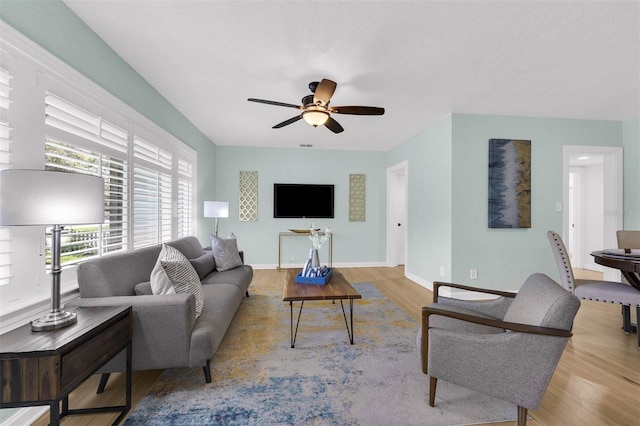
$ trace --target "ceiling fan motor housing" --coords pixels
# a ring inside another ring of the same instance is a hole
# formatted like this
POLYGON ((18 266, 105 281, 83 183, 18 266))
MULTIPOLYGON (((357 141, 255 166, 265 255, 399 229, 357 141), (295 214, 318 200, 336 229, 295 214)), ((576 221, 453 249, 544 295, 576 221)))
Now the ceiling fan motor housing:
POLYGON ((316 105, 314 103, 314 95, 312 94, 310 95, 304 96, 301 101, 302 105, 305 107, 312 105, 316 105))

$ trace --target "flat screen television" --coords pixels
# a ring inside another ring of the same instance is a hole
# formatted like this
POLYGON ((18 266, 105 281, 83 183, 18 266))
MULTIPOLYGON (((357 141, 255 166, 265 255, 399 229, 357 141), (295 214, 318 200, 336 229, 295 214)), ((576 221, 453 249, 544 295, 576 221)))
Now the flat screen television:
POLYGON ((274 218, 334 218, 334 185, 328 184, 296 184, 274 183, 274 218))

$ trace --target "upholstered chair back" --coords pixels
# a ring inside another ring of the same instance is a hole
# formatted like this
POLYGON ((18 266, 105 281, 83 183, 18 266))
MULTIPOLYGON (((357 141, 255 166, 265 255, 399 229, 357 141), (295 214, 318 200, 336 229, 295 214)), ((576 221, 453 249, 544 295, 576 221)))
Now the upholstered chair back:
POLYGON ((504 316, 504 321, 523 324, 567 330, 571 330, 574 318, 580 305, 579 299, 570 293, 545 274, 534 273, 524 282, 504 316))
POLYGON ((550 230, 547 234, 553 251, 560 277, 561 284, 570 292, 574 293, 575 289, 575 282, 571 264, 568 253, 561 237, 554 231, 550 230))
POLYGON ((618 230, 617 232, 618 248, 625 249, 640 249, 640 230, 618 230))

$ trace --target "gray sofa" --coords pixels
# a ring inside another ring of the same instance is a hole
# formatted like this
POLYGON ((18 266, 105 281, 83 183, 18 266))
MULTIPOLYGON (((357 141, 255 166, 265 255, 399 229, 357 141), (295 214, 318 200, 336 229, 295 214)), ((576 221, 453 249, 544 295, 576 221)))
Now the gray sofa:
MULTIPOLYGON (((145 370, 181 367, 203 367, 206 382, 211 383, 210 361, 222 340, 233 317, 245 295, 249 296, 248 289, 253 276, 253 268, 247 264, 223 272, 213 271, 201 277, 204 296, 204 306, 200 316, 195 319, 195 297, 190 294, 151 295, 149 279, 163 245, 157 245, 102 257, 84 262, 78 267, 79 298, 69 301, 65 307, 84 306, 131 305, 133 309, 133 346, 132 369, 145 370)), ((167 244, 179 250, 188 259, 197 259, 206 253, 196 237, 183 237, 167 244)), ((103 390, 110 372, 125 371, 126 360, 124 351, 99 370, 103 374, 99 392, 103 390)))

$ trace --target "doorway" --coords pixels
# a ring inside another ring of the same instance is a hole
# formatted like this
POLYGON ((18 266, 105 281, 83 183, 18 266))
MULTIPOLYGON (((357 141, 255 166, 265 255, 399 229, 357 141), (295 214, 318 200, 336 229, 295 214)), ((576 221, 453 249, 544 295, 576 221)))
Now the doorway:
POLYGON ((387 202, 386 241, 387 267, 394 267, 400 265, 404 265, 406 270, 408 222, 407 217, 408 193, 408 162, 405 161, 387 169, 387 202))
POLYGON ((622 147, 586 146, 563 146, 563 206, 563 236, 574 268, 587 269, 604 273, 604 279, 613 281, 621 279, 619 271, 603 267, 595 263, 590 255, 591 252, 605 248, 613 248, 617 247, 616 231, 622 228, 622 211, 623 207, 622 188, 623 175, 622 164, 622 147))

